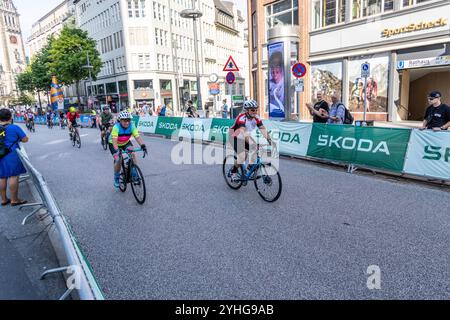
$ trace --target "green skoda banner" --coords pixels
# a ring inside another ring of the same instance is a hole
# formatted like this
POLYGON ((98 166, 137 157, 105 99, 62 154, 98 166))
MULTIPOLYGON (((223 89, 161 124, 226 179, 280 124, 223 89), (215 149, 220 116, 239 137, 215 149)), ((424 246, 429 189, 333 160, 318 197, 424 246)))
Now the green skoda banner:
POLYGON ((190 139, 201 140, 208 141, 209 135, 212 119, 188 118, 183 118, 180 130, 178 136, 190 139))
MULTIPOLYGON (((312 124, 286 122, 263 120, 263 123, 272 139, 278 146, 280 153, 285 155, 300 156, 306 156, 312 129, 312 124)), ((262 135, 258 129, 255 134, 252 134, 257 141, 261 139, 262 135)))
POLYGON ((158 117, 154 116, 146 116, 138 118, 138 122, 137 127, 139 132, 146 133, 154 134, 156 131, 156 129, 158 121, 158 117))
POLYGON ((209 136, 208 141, 216 141, 223 142, 227 142, 228 138, 228 132, 230 127, 234 125, 235 120, 230 119, 226 119, 214 118, 213 117, 209 132, 209 136))
POLYGON ((372 167, 385 169, 398 172, 402 172, 408 143, 410 136, 410 129, 399 129, 368 127, 358 127, 347 125, 338 125, 314 124, 308 150, 307 155, 311 157, 327 159, 348 163, 366 165, 372 167))
POLYGON ((440 132, 426 131, 412 130, 411 137, 405 163, 404 172, 407 173, 417 175, 444 179, 446 180, 450 179, 450 132, 440 132))
POLYGON ((183 118, 179 117, 158 117, 158 121, 157 126, 155 132, 155 134, 162 135, 169 137, 173 136, 178 137, 179 132, 182 124, 183 118))

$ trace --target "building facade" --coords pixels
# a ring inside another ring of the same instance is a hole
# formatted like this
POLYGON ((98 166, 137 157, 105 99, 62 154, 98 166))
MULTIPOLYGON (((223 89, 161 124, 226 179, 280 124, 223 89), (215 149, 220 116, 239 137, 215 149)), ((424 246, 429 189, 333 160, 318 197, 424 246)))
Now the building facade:
POLYGON ((16 84, 16 76, 25 70, 26 66, 26 60, 18 12, 12 1, 8 0, 0 1, 0 106, 6 106, 10 100, 16 98, 18 95, 16 84))
POLYGON ((27 39, 27 43, 26 45, 29 51, 31 60, 42 48, 46 46, 48 42, 48 38, 52 36, 57 37, 65 24, 70 23, 75 24, 73 0, 64 0, 59 5, 37 21, 33 23, 31 36, 27 39))
POLYGON ((312 68, 312 95, 319 90, 325 91, 327 95, 334 90, 342 93, 343 100, 357 119, 361 119, 364 111, 364 87, 367 95, 366 103, 367 119, 382 121, 400 121, 404 120, 421 121, 428 102, 427 93, 433 90, 440 90, 446 102, 450 102, 450 2, 439 0, 398 0, 348 1, 337 0, 333 1, 314 1, 311 9, 312 21, 310 36, 311 48, 309 62, 312 68), (366 62, 370 64, 370 77, 366 80, 361 77, 361 65, 366 62))
MULTIPOLYGON (((259 102, 261 116, 265 118, 269 118, 269 64, 268 53, 269 31, 274 28, 287 28, 295 30, 295 45, 292 46, 293 50, 290 54, 290 59, 292 62, 299 61, 306 62, 309 56, 309 16, 310 1, 286 0, 248 0, 248 11, 249 31, 248 36, 250 71, 250 93, 251 97, 259 102)), ((308 98, 304 93, 296 93, 292 100, 292 119, 298 119, 306 115, 306 109, 304 106, 308 98)), ((288 77, 293 85, 294 78, 291 74, 290 70, 284 67, 283 73, 283 77, 288 77)), ((307 74, 305 78, 305 92, 309 91, 309 75, 307 74)))
MULTIPOLYGON (((269 29, 279 26, 293 26, 298 29, 299 43, 298 61, 306 64, 308 71, 304 78, 305 84, 304 92, 298 94, 299 106, 293 109, 300 112, 299 119, 306 120, 311 118, 304 106, 305 102, 314 101, 317 91, 322 91, 329 102, 332 91, 340 93, 343 101, 349 108, 357 119, 363 119, 365 99, 368 120, 387 121, 422 120, 424 111, 427 105, 426 94, 432 90, 439 90, 443 93, 444 101, 450 102, 450 90, 448 85, 450 78, 450 2, 443 0, 299 0, 258 1, 249 0, 249 9, 251 82, 252 96, 256 97, 267 109, 268 100, 267 39, 269 29), (370 64, 370 76, 366 79, 361 76, 361 66, 366 62, 370 64)), ((291 75, 292 85, 294 80, 291 75)))
MULTIPOLYGON (((173 114, 182 114, 184 104, 188 99, 197 100, 197 94, 194 33, 193 20, 181 18, 180 13, 183 9, 192 8, 193 0, 106 0, 102 1, 84 0, 74 0, 78 25, 97 41, 97 48, 100 53, 104 64, 101 72, 91 87, 89 81, 85 85, 95 98, 95 104, 107 104, 122 109, 127 106, 139 107, 145 104, 155 106, 167 105, 173 114)), ((214 105, 214 100, 221 97, 209 95, 208 84, 211 72, 220 75, 218 67, 222 60, 222 53, 216 46, 222 42, 218 40, 219 28, 217 24, 216 4, 214 0, 195 1, 195 6, 204 14, 197 22, 199 61, 199 68, 203 104, 208 103, 214 105)), ((234 50, 244 50, 244 36, 234 30, 245 25, 234 8, 233 22, 237 21, 239 24, 233 25, 234 38, 232 38, 233 48, 223 47, 234 55, 234 50)), ((239 92, 239 81, 236 87, 239 92)), ((226 8, 228 4, 222 4, 226 8)))

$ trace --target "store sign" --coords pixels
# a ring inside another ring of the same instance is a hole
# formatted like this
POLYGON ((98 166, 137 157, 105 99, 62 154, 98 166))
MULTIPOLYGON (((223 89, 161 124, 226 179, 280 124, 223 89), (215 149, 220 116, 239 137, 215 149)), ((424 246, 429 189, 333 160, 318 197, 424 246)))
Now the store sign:
POLYGON ((413 23, 403 27, 394 29, 384 29, 382 32, 382 37, 385 38, 390 38, 390 37, 406 33, 414 32, 424 30, 447 26, 448 24, 448 19, 444 18, 440 18, 440 19, 434 21, 428 22, 413 23))
POLYGON ((397 70, 415 68, 428 67, 435 66, 450 65, 450 55, 445 56, 435 57, 431 58, 419 59, 410 60, 398 61, 397 66, 397 70))

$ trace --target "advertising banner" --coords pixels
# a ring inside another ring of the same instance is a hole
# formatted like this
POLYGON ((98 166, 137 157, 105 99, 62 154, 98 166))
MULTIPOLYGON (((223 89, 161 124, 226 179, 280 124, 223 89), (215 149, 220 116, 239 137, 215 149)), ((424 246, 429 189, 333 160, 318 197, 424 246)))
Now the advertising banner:
POLYGON ((157 124, 158 120, 158 116, 146 116, 142 117, 137 117, 138 121, 137 122, 137 127, 139 132, 146 133, 154 134, 156 131, 157 124))
POLYGON ((426 131, 412 130, 411 137, 405 163, 404 172, 411 174, 439 178, 446 180, 450 180, 450 132, 438 132, 426 131))
POLYGON ((308 156, 313 157, 334 160, 347 163, 358 164, 400 172, 403 170, 404 161, 407 147, 410 136, 410 129, 404 129, 379 128, 371 127, 358 127, 343 125, 314 124, 307 154, 308 156))
POLYGON ((212 119, 188 118, 183 118, 180 130, 178 136, 189 139, 202 140, 208 140, 209 136, 210 126, 211 128, 212 119))
POLYGON ((281 119, 285 118, 285 105, 286 101, 285 92, 285 87, 284 48, 284 44, 281 42, 268 45, 269 73, 268 82, 269 86, 268 90, 269 94, 269 117, 272 119, 281 119))
MULTIPOLYGON (((271 138, 276 143, 280 153, 284 155, 301 156, 306 156, 311 135, 312 129, 312 124, 293 123, 265 120, 262 122, 268 131, 271 138)), ((256 140, 260 143, 266 143, 266 142, 259 130, 258 130, 253 135, 256 140), (264 139, 262 142, 261 139, 264 139)))
POLYGON ((158 121, 157 126, 155 132, 155 134, 162 135, 169 137, 178 137, 179 132, 182 124, 183 118, 179 117, 158 117, 158 121))
POLYGON ((227 142, 228 140, 228 134, 229 128, 233 125, 235 121, 231 119, 227 119, 213 118, 212 121, 209 132, 209 136, 208 141, 227 142))

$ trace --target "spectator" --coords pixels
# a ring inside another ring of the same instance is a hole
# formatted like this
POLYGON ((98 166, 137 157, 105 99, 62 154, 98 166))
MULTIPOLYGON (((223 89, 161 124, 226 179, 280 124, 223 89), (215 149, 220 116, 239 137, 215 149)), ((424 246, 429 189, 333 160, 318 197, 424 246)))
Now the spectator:
POLYGON ((188 117, 192 117, 194 118, 199 117, 193 105, 193 104, 192 100, 190 100, 186 103, 188 103, 188 107, 186 111, 188 117))
POLYGON ((310 113, 313 117, 313 122, 318 123, 326 123, 328 120, 329 107, 328 103, 324 100, 323 99, 323 92, 319 91, 318 90, 316 97, 317 97, 317 101, 314 105, 313 107, 311 103, 307 103, 306 105, 309 110, 310 113))
POLYGON ((163 106, 160 111, 159 116, 165 117, 166 115, 166 105, 163 105, 163 106))
POLYGON ((228 117, 229 108, 227 104, 227 100, 225 99, 223 99, 222 113, 222 117, 223 119, 227 119, 228 117))
POLYGON ((96 113, 95 109, 92 109, 91 115, 91 119, 92 123, 91 128, 97 128, 97 123, 96 125, 97 119, 97 111, 96 113))
POLYGON ((0 112, 0 142, 4 145, 0 148, 6 151, 0 157, 0 193, 2 200, 1 205, 4 206, 10 203, 14 206, 25 204, 28 201, 21 200, 18 198, 19 178, 20 175, 26 173, 26 170, 16 152, 16 148, 20 148, 18 142, 28 142, 29 139, 20 127, 11 123, 12 117, 10 110, 6 109, 2 109, 0 112), (7 185, 9 184, 11 199, 7 199, 7 185))
POLYGON ((205 118, 209 118, 209 104, 207 103, 206 102, 204 108, 205 114, 205 118))
POLYGON ((447 105, 442 103, 441 100, 442 94, 438 91, 432 91, 428 96, 428 100, 431 104, 426 110, 421 130, 427 129, 431 129, 435 131, 447 130, 450 126, 450 107, 447 105))
POLYGON ((330 124, 343 124, 345 119, 345 111, 346 107, 344 105, 340 100, 340 95, 336 92, 334 92, 331 97, 332 103, 332 105, 330 109, 327 123, 330 124))

